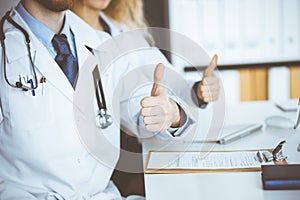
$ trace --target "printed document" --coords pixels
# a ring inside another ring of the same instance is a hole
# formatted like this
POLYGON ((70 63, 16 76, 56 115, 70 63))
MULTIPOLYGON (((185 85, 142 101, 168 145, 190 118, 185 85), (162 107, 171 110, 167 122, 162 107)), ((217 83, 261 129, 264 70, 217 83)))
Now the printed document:
MULTIPOLYGON (((147 169, 237 169, 256 168, 260 168, 262 164, 259 162, 256 151, 238 151, 218 152, 214 151, 210 152, 193 152, 189 151, 187 152, 151 152, 148 162, 147 169)), ((272 162, 267 164, 274 164, 272 162)))

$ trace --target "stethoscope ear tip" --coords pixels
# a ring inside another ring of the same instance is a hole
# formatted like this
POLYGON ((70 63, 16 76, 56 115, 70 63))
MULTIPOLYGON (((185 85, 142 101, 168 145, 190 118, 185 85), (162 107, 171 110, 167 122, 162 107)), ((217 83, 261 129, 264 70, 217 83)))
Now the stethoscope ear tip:
POLYGON ((22 88, 23 84, 22 83, 18 81, 17 83, 16 81, 16 87, 21 88, 22 88))
POLYGON ((27 89, 26 89, 22 83, 18 81, 17 81, 15 85, 16 85, 16 87, 21 89, 26 92, 27 91, 29 90, 27 89))

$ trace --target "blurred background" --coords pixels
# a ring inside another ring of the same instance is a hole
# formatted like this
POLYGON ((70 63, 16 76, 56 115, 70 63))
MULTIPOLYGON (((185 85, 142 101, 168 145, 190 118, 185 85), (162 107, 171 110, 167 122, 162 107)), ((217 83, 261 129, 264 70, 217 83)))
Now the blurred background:
MULTIPOLYGON (((225 90, 227 103, 233 103, 241 101, 268 100, 279 101, 291 98, 300 98, 300 92, 300 0, 144 0, 144 6, 145 14, 150 26, 168 28, 184 35, 193 40, 204 48, 211 57, 216 53, 219 55, 219 67, 225 90)), ((188 78, 193 79, 199 79, 196 75, 195 68, 190 66, 182 60, 166 51, 167 58, 188 78)), ((17 4, 18 0, 0 0, 1 5, 0 9, 2 17, 6 10, 17 4)), ((172 49, 172 37, 171 40, 165 41, 172 49)))
MULTIPOLYGON (((233 103, 241 101, 267 100, 278 101, 283 101, 290 98, 300 98, 300 0, 145 0, 145 6, 146 16, 151 26, 156 26, 165 27, 185 35, 193 40, 204 48, 211 57, 216 53, 219 55, 219 67, 225 89, 226 99, 228 103, 233 103), (156 13, 162 13, 158 17, 156 13)), ((194 68, 192 68, 186 63, 171 54, 170 58, 174 65, 178 67, 188 78, 197 79, 193 74, 194 68)), ((172 38, 170 44, 172 48, 172 38)))

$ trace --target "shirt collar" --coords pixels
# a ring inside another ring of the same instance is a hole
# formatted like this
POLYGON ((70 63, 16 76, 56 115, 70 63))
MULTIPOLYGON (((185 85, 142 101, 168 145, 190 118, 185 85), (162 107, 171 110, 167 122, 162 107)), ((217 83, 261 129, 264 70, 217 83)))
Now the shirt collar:
MULTIPOLYGON (((33 17, 24 7, 21 2, 17 5, 16 9, 17 11, 29 27, 33 33, 40 41, 43 45, 47 47, 51 47, 53 46, 51 41, 55 34, 55 32, 54 32, 42 23, 33 17)), ((68 21, 67 17, 65 17, 65 19, 63 27, 60 33, 61 34, 65 34, 67 37, 70 44, 72 43, 72 38, 73 38, 68 21)))

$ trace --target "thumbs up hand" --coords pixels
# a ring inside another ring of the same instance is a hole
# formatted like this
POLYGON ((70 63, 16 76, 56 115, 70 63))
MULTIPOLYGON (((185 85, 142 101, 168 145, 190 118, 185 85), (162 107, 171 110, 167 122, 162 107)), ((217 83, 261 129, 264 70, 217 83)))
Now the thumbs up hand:
POLYGON ((159 132, 164 131, 171 127, 178 127, 180 123, 180 110, 176 103, 172 100, 168 98, 167 93, 165 89, 162 85, 163 78, 164 74, 164 70, 165 66, 162 64, 158 64, 154 72, 154 82, 151 93, 151 97, 145 97, 141 102, 142 107, 140 112, 143 117, 144 124, 147 130, 153 132, 159 132))
POLYGON ((214 70, 217 66, 217 62, 218 58, 217 55, 214 55, 213 59, 211 61, 210 65, 208 66, 204 72, 203 77, 201 82, 198 86, 197 94, 200 99, 207 103, 209 102, 216 101, 218 98, 220 90, 219 81, 218 77, 215 75, 214 70))

